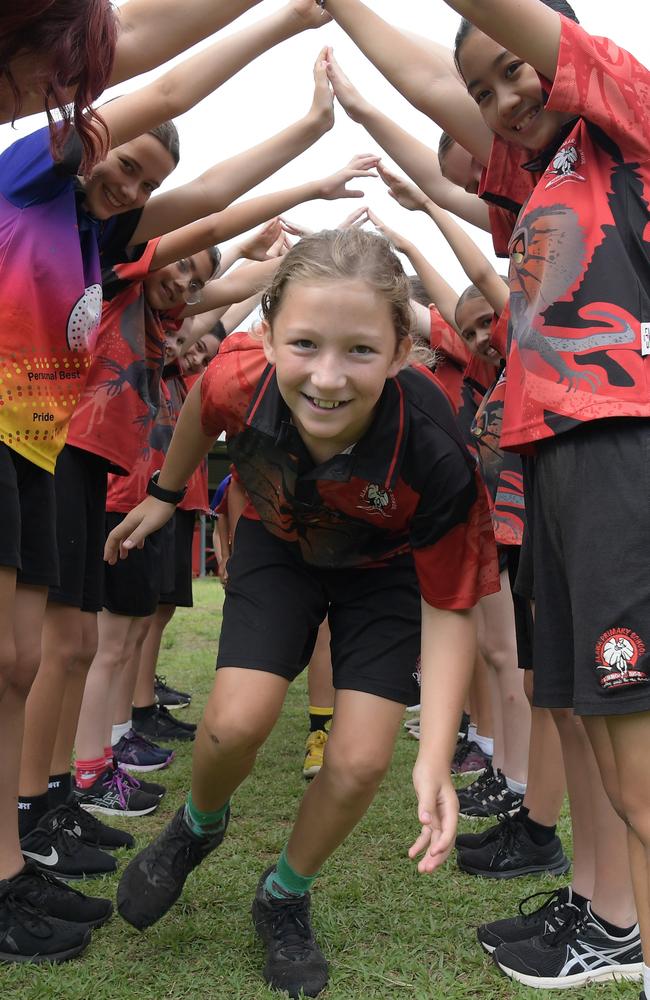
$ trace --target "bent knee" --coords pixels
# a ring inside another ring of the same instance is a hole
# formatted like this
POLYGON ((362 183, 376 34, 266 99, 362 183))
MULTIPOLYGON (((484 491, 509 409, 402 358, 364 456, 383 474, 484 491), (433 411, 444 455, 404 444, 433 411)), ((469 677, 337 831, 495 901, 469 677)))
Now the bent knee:
POLYGON ((263 745, 267 736, 267 728, 253 718, 248 717, 242 714, 212 708, 208 705, 203 713, 202 726, 206 734, 214 746, 222 752, 229 753, 239 753, 243 755, 254 753, 263 745))
POLYGON ((368 748, 366 753, 350 748, 340 751, 329 742, 325 749, 323 770, 338 791, 348 797, 353 797, 366 791, 377 789, 384 777, 390 764, 391 757, 368 748))

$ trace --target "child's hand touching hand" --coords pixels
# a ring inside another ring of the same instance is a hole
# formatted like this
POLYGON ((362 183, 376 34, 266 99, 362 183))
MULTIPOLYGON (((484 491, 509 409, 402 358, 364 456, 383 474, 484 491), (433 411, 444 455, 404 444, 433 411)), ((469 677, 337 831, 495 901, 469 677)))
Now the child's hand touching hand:
POLYGON ((388 226, 370 209, 367 210, 367 218, 375 227, 378 231, 388 239, 399 252, 405 252, 410 243, 406 238, 396 231, 388 226))
POLYGON ((458 799, 447 769, 444 773, 433 770, 428 762, 422 764, 419 757, 413 771, 413 781, 418 800, 418 818, 422 828, 419 836, 408 852, 413 861, 421 854, 417 870, 421 873, 431 873, 444 863, 453 848, 456 831, 458 811, 458 799))
POLYGON ((380 163, 378 167, 379 175, 389 189, 390 195, 404 208, 412 211, 424 209, 428 199, 426 195, 413 183, 384 165, 380 163))
POLYGON ((378 162, 378 157, 373 154, 361 154, 354 157, 346 167, 320 182, 319 189, 319 197, 329 200, 334 200, 340 198, 359 198, 364 197, 364 191, 356 189, 347 189, 346 184, 355 178, 364 177, 376 177, 374 170, 378 162))
POLYGON ((334 57, 332 47, 327 47, 326 54, 327 74, 337 100, 352 120, 359 121, 362 116, 362 111, 368 104, 344 73, 334 57))
POLYGON ((315 29, 319 28, 331 21, 332 17, 327 11, 313 0, 289 0, 288 9, 293 17, 299 22, 300 30, 315 29))
POLYGON ((314 96, 309 114, 313 117, 322 133, 326 132, 332 128, 334 123, 334 105, 333 92, 328 80, 325 55, 327 50, 325 47, 319 54, 314 67, 314 96))
POLYGON ((261 261, 267 260, 270 255, 269 250, 282 234, 282 225, 280 219, 277 217, 270 220, 248 238, 240 243, 240 250, 242 257, 250 260, 261 261))

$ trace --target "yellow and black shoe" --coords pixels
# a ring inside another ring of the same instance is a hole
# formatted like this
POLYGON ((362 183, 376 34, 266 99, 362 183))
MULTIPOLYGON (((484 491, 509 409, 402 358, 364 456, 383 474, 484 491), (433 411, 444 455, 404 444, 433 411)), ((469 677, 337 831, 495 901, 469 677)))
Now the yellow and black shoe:
POLYGON ((325 747, 328 739, 329 722, 327 730, 319 729, 308 734, 306 742, 306 751, 303 766, 303 776, 308 780, 313 778, 320 770, 323 763, 325 747))

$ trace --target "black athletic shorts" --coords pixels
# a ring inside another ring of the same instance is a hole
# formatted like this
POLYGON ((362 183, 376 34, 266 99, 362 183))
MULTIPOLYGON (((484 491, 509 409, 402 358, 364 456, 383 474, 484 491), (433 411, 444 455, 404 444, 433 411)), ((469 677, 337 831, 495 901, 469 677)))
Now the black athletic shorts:
MULTIPOLYGON (((126 559, 119 559, 114 566, 104 563, 104 607, 113 614, 134 617, 147 617, 154 612, 160 600, 160 593, 173 590, 174 574, 174 522, 173 517, 164 527, 147 538, 142 549, 132 549, 126 559)), ((105 512, 106 536, 127 517, 125 513, 105 512)))
MULTIPOLYGON (((534 582, 532 544, 530 538, 530 533, 535 512, 526 507, 526 511, 516 579, 514 586, 515 591, 523 597, 534 600, 534 582)), ((522 455, 523 484, 524 498, 532 494, 532 469, 534 465, 534 459, 522 455)))
POLYGON ((159 603, 170 604, 179 607, 193 607, 192 580, 192 556, 196 511, 177 509, 173 518, 174 528, 174 576, 172 590, 160 594, 159 603))
POLYGON ((620 418, 596 421, 540 443, 532 472, 532 484, 525 500, 533 549, 535 592, 534 667, 534 702, 542 707, 573 707, 577 714, 605 716, 650 711, 650 701, 650 420, 620 418))
POLYGON ((261 523, 242 516, 238 521, 232 555, 229 564, 217 666, 252 668, 293 680, 309 664, 320 623, 329 615, 334 688, 366 692, 404 705, 419 702, 420 594, 411 554, 392 559, 382 568, 321 569, 305 563, 297 543, 287 543, 268 532, 261 523))
POLYGON ((36 586, 49 586, 58 584, 59 570, 56 536, 56 506, 54 476, 28 460, 4 444, 0 442, 0 565, 17 569, 17 583, 36 586))
POLYGON ((48 600, 78 608, 85 612, 99 612, 103 606, 103 552, 105 540, 105 511, 108 465, 105 459, 67 444, 58 457, 54 476, 57 507, 57 540, 60 570, 59 586, 49 589, 48 600))
POLYGON ((518 573, 521 549, 519 545, 506 546, 508 575, 513 600, 518 667, 525 670, 533 670, 533 616, 529 599, 520 595, 515 589, 515 584, 518 578, 518 573))

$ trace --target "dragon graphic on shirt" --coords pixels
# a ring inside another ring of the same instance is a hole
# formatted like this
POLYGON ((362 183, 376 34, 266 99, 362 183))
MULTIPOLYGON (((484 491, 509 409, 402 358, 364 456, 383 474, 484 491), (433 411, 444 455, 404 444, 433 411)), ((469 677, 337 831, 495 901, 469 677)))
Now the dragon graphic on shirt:
POLYGON ((630 283, 615 280, 614 263, 625 252, 624 239, 630 228, 639 233, 639 213, 647 213, 640 180, 630 164, 620 164, 612 171, 612 189, 608 199, 615 223, 601 226, 602 238, 596 247, 589 247, 586 233, 572 207, 560 203, 524 212, 511 240, 511 311, 509 341, 516 343, 520 351, 534 352, 558 374, 558 380, 569 391, 579 389, 597 394, 604 381, 613 386, 624 387, 634 384, 634 376, 608 354, 611 350, 635 343, 637 334, 629 322, 638 312, 638 290, 620 287, 630 283), (566 298, 582 274, 582 280, 571 296, 566 298), (622 205, 627 205, 627 216, 622 217, 622 205))

